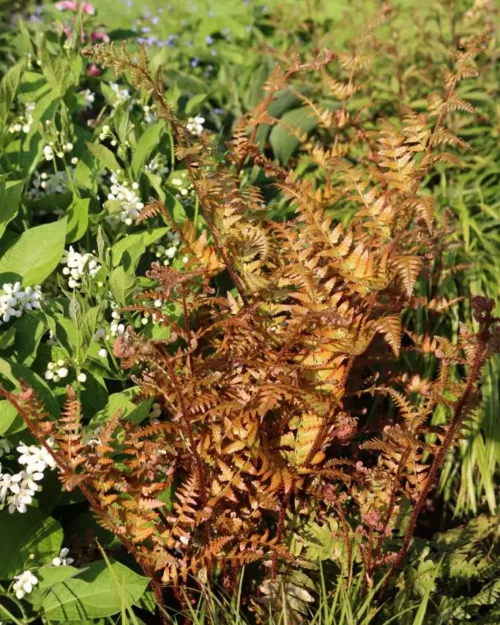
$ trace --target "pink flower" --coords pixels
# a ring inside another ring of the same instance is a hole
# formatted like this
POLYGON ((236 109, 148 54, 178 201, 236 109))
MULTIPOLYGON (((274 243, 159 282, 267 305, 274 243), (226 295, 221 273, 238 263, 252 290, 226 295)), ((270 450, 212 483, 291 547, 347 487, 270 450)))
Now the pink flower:
MULTIPOLYGON (((70 11, 77 12, 79 7, 76 0, 61 0, 63 1, 57 2, 55 6, 57 10, 62 11, 68 10, 70 11)), ((91 15, 95 15, 95 8, 90 3, 86 2, 82 2, 81 6, 83 13, 91 15)))
POLYGON ((57 2, 55 6, 57 10, 62 11, 68 10, 77 12, 76 11, 78 10, 78 6, 76 0, 63 0, 59 2, 57 2))
POLYGON ((91 4, 86 2, 82 2, 82 11, 90 15, 94 15, 95 13, 95 8, 91 4))
POLYGON ((93 41, 97 41, 99 40, 107 43, 111 42, 109 37, 106 33, 99 31, 94 31, 91 35, 91 40, 93 41))
POLYGON ((91 64, 93 65, 90 65, 87 71, 87 74, 91 76, 99 76, 101 75, 101 71, 95 64, 91 64))

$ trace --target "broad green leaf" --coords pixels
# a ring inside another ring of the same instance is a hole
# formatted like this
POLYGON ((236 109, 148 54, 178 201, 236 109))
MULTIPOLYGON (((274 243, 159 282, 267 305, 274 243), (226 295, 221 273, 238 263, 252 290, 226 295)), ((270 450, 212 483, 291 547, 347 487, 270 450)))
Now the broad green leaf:
POLYGON ((15 336, 12 343, 2 356, 8 359, 14 359, 17 363, 30 366, 35 360, 39 344, 45 331, 45 325, 39 313, 32 312, 31 314, 24 314, 21 318, 17 319, 9 329, 15 330, 15 336))
POLYGON ((45 617, 50 621, 68 622, 77 621, 84 619, 101 618, 113 615, 121 611, 124 601, 127 606, 131 606, 138 602, 148 586, 150 580, 140 575, 118 562, 111 562, 109 569, 104 561, 92 562, 88 567, 79 577, 66 580, 52 587, 43 601, 41 606, 45 617))
POLYGON ((165 123, 163 120, 159 120, 148 127, 138 141, 132 159, 132 173, 137 180, 143 167, 153 150, 158 147, 161 135, 165 127, 165 123))
POLYGON ((31 565, 40 565, 48 562, 59 553, 63 539, 63 532, 59 523, 53 518, 34 508, 30 508, 25 514, 10 514, 2 513, 2 530, 0 534, 0 552, 2 556, 0 560, 0 580, 11 580, 14 576, 25 570, 30 554, 34 554, 35 558, 31 561, 31 565))
MULTIPOLYGON (((9 401, 5 400, 0 400, 0 436, 4 435, 5 433, 9 431, 15 422, 17 421, 18 425, 24 424, 16 409, 9 401)), ((22 426, 21 429, 25 429, 22 426)))
POLYGON ((35 227, 24 232, 5 252, 0 258, 0 283, 22 280, 22 287, 39 284, 49 276, 57 266, 63 254, 66 231, 66 218, 55 222, 35 227))
POLYGON ((26 66, 26 59, 23 58, 7 71, 0 84, 0 121, 5 122, 15 97, 20 84, 21 78, 26 66))
POLYGON ((208 94, 202 94, 198 94, 189 99, 186 105, 185 111, 186 115, 191 115, 197 113, 199 109, 208 96, 208 94))
POLYGON ((133 287, 135 282, 133 277, 126 273, 125 269, 120 266, 114 269, 109 278, 109 287, 117 303, 122 306, 126 304, 126 297, 133 287))
POLYGON ((13 346, 15 341, 16 335, 16 325, 12 324, 6 329, 0 332, 0 352, 4 351, 13 346))
POLYGON ((90 198, 79 198, 75 197, 67 210, 68 214, 68 221, 66 239, 66 243, 72 243, 79 240, 86 232, 88 225, 88 217, 90 202, 90 198))
POLYGON ((107 406, 94 415, 92 422, 93 427, 107 422, 119 411, 121 411, 121 418, 125 418, 137 424, 147 418, 150 412, 152 403, 152 398, 137 404, 132 401, 137 394, 139 388, 131 387, 122 392, 110 394, 107 406))
MULTIPOLYGON (((269 106, 268 109, 268 113, 273 117, 279 118, 287 111, 297 106, 300 102, 296 95, 287 90, 281 90, 276 93, 275 98, 269 106)), ((269 124, 260 124, 256 137, 256 141, 261 147, 263 149, 267 140, 271 127, 269 124)))
MULTIPOLYGON (((287 164, 291 156, 300 143, 295 135, 282 126, 276 126, 271 130, 270 137, 270 142, 275 154, 282 164, 287 164)), ((298 131, 301 135, 308 132, 316 126, 318 122, 312 111, 309 107, 301 107, 287 112, 281 117, 281 121, 298 131)))
POLYGON ((103 144, 87 142, 86 144, 88 148, 95 158, 99 160, 103 166, 111 172, 115 172, 122 169, 113 153, 106 147, 103 144))
POLYGON ((59 405, 47 384, 35 373, 27 367, 15 362, 9 361, 0 357, 0 381, 3 385, 7 379, 10 383, 9 387, 12 386, 18 391, 20 387, 20 381, 23 380, 33 387, 37 394, 42 400, 47 411, 53 418, 57 418, 60 413, 59 405))
POLYGON ((0 239, 5 231, 7 224, 17 215, 22 191, 24 184, 24 180, 20 180, 16 181, 8 181, 0 183, 0 239))
POLYGON ((170 228, 164 227, 160 228, 156 228, 146 232, 136 233, 128 235, 113 245, 112 251, 113 267, 123 265, 127 271, 135 268, 141 256, 145 251, 147 247, 170 232, 170 228))

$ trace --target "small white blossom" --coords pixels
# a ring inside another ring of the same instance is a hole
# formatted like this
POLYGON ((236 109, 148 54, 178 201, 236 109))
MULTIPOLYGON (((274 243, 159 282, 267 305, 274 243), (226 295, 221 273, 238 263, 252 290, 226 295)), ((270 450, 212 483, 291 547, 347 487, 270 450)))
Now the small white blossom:
POLYGON ((20 492, 21 488, 20 483, 22 480, 21 474, 0 474, 0 501, 4 501, 9 493, 16 494, 20 492))
POLYGON ((203 124, 206 119, 201 116, 197 115, 196 117, 190 117, 186 125, 186 129, 193 135, 200 136, 203 131, 203 124))
POLYGON ((22 599, 26 594, 30 594, 35 586, 38 584, 38 580, 35 576, 31 571, 25 571, 22 573, 14 577, 15 581, 13 588, 18 599, 22 599))
POLYGON ((77 380, 82 383, 85 383, 87 379, 87 377, 85 373, 82 372, 77 375, 77 380))
POLYGON ((57 374, 61 379, 67 377, 69 372, 67 368, 66 367, 62 367, 58 369, 57 374))
POLYGON ((80 288, 82 276, 86 273, 91 277, 95 276, 101 268, 95 257, 88 253, 83 254, 76 252, 71 245, 68 251, 66 249, 60 262, 60 263, 67 265, 63 269, 63 274, 68 276, 68 286, 71 288, 80 288))
POLYGON ((48 145, 47 145, 43 148, 43 152, 46 160, 49 161, 53 159, 54 157, 54 153, 52 147, 48 145))
POLYGON ((58 557, 53 558, 52 563, 53 566, 64 566, 72 564, 74 561, 74 559, 70 557, 67 557, 69 553, 69 549, 67 548, 62 548, 58 557))
POLYGON ((40 286, 32 287, 28 287, 22 291, 20 282, 8 283, 3 284, 1 290, 4 292, 0 294, 0 324, 9 322, 12 317, 18 318, 22 316, 23 312, 29 311, 40 308, 40 302, 42 295, 40 286))
POLYGON ((89 89, 87 89, 80 93, 83 96, 85 103, 86 108, 91 108, 95 101, 95 94, 89 89))
POLYGON ((8 512, 12 514, 17 511, 22 514, 27 513, 27 506, 31 504, 33 500, 33 492, 29 489, 20 489, 19 492, 7 498, 8 512))
POLYGON ((117 83, 111 83, 110 86, 114 93, 115 97, 115 101, 117 105, 123 104, 125 102, 130 98, 129 90, 120 88, 117 83))
POLYGON ((103 358, 107 357, 107 350, 105 348, 101 348, 98 353, 101 358, 103 358))
POLYGON ((28 103, 25 107, 24 115, 20 115, 16 120, 9 128, 10 133, 18 132, 22 132, 26 134, 30 132, 34 119, 32 113, 35 107, 35 103, 28 103))
POLYGON ((116 173, 111 175, 111 185, 110 192, 108 195, 108 200, 119 201, 121 210, 120 219, 127 225, 131 225, 139 215, 144 206, 144 204, 136 192, 138 185, 133 184, 130 189, 126 181, 120 182, 116 173))

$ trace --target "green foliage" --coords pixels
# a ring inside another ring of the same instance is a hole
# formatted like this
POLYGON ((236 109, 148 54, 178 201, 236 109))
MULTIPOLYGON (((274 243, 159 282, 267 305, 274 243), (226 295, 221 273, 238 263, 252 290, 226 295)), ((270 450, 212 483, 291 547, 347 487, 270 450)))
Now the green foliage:
MULTIPOLYGON (((174 353, 182 343, 186 324, 182 302, 158 296, 159 281, 147 271, 153 262, 181 272, 209 268, 208 296, 224 300, 238 319, 241 303, 235 287, 255 293, 269 288, 269 261, 283 262, 287 244, 270 245, 263 234, 269 222, 291 224, 297 206, 279 185, 296 180, 321 194, 322 218, 350 229, 359 199, 370 206, 372 188, 363 189, 353 171, 343 171, 352 188, 341 197, 338 158, 344 158, 370 178, 379 165, 369 159, 382 147, 373 143, 382 117, 394 125, 383 137, 387 170, 398 133, 412 133, 417 167, 426 133, 400 109, 403 102, 422 115, 430 111, 426 99, 453 71, 449 50, 461 49, 499 16, 495 2, 398 0, 382 6, 373 0, 312 0, 298 10, 294 0, 195 2, 197 10, 179 1, 162 14, 164 2, 119 7, 102 0, 95 16, 58 10, 54 3, 43 3, 44 12, 29 20, 30 2, 19 2, 0 13, 0 298, 5 297, 4 282, 23 290, 41 285, 40 309, 15 304, 22 316, 0 313, 0 384, 10 391, 22 393, 22 381, 36 390, 52 420, 60 419, 67 383, 74 388, 81 405, 83 440, 94 446, 119 410, 129 428, 152 426, 167 413, 157 387, 139 390, 141 367, 122 368, 120 338, 130 333, 174 353), (144 79, 137 75, 115 77, 111 67, 98 75, 80 52, 104 26, 117 47, 126 39, 130 60, 138 54, 140 37, 146 40, 152 79, 136 92, 132 85, 144 79), (211 163, 198 176, 188 175, 189 161, 199 167, 195 123, 177 154, 174 124, 201 115, 211 163), (215 181, 246 191, 254 184, 259 194, 241 199, 224 189, 225 214, 216 218, 202 206, 215 181), (77 279, 73 280, 62 252, 71 245, 81 256, 77 279), (167 116, 150 89, 161 65, 167 116), (222 267, 221 249, 244 258, 233 266, 240 285, 222 267), (232 152, 234 181, 219 174, 222 160, 232 152), (337 59, 319 69, 317 52, 331 48, 337 59), (278 84, 275 79, 299 64, 310 66, 278 84), (258 119, 248 155, 248 114, 258 119), (152 199, 163 201, 165 212, 139 208, 152 199)), ((422 414, 422 395, 438 377, 435 335, 455 343, 461 320, 478 330, 470 302, 473 295, 497 296, 499 271, 498 68, 498 34, 494 34, 474 63, 475 81, 462 81, 449 105, 447 131, 435 139, 443 145, 468 143, 471 149, 461 155, 461 170, 448 153, 422 181, 419 228, 434 212, 443 229, 434 231, 431 262, 394 260, 398 278, 412 297, 402 314, 403 335, 394 320, 374 326, 377 357, 366 359, 361 396, 348 389, 347 409, 355 403, 361 439, 370 439, 382 415, 405 424, 422 414), (399 395, 380 390, 383 376, 390 375, 399 395), (407 373, 393 367, 400 349, 407 373)), ((346 507, 351 553, 347 549, 336 503, 327 517, 315 514, 318 504, 301 516, 287 509, 285 551, 297 559, 284 562, 270 585, 245 582, 240 591, 257 599, 255 613, 280 622, 309 619, 317 623, 486 623, 498 621, 492 535, 471 532, 454 543, 455 557, 436 539, 417 562, 422 545, 418 539, 401 576, 383 606, 375 600, 372 586, 363 604, 362 586, 379 583, 379 572, 363 581, 357 572, 368 556, 360 547, 365 539, 351 499, 346 507), (321 588, 320 561, 325 568, 328 588, 321 588), (353 580, 344 576, 352 560, 353 580)), ((0 530, 13 537, 37 514, 54 535, 35 548, 33 539, 5 542, 7 571, 0 575, 8 599, 0 598, 1 621, 24 623, 45 609, 38 590, 67 573, 54 587, 60 592, 65 582, 84 596, 93 583, 67 567, 50 567, 64 535, 66 545, 74 517, 89 519, 84 497, 61 489, 54 476, 46 475, 25 514, 9 514, 5 496, 0 506, 0 530), (31 596, 38 601, 26 608, 30 595, 13 605, 12 577, 31 567, 41 580, 31 596)), ((486 364, 478 405, 464 435, 443 460, 439 492, 430 491, 434 505, 443 499, 443 528, 469 514, 496 510, 498 465, 498 358, 486 364)), ((130 591, 116 591, 102 568, 113 612, 95 613, 91 598, 81 613, 77 596, 72 606, 76 622, 100 624, 109 613, 115 622, 138 623, 136 572, 122 572, 130 591)), ((36 443, 17 410, 3 399, 0 403, 0 476, 20 473, 17 445, 36 443)), ((194 622, 241 622, 249 615, 235 602, 205 588, 189 615, 194 622)), ((291 423, 284 462, 301 463, 311 451, 310 436, 319 432, 317 422, 291 423)), ((90 536, 70 544, 78 572, 103 564, 90 536)), ((171 464, 179 474, 157 495, 171 514, 182 498, 184 457, 171 464)), ((434 433, 427 435, 424 462, 431 462, 436 433, 445 424, 447 395, 429 417, 434 433)), ((265 313, 280 327, 288 282, 299 277, 283 274, 279 300, 265 313)), ((114 557, 125 563, 125 550, 112 534, 92 526, 114 557)), ((388 549, 396 550, 409 523, 402 511, 388 549)), ((461 361, 449 371, 450 393, 461 385, 466 366, 461 361)), ((380 237, 381 223, 366 208, 366 232, 380 237)), ((380 452, 390 464, 385 441, 363 451, 363 460, 380 452)), ((290 400, 284 394, 267 397, 274 415, 290 400)), ((202 323, 213 302, 190 312, 192 323, 202 323)), ((215 579, 231 586, 232 572, 214 567, 215 579)), ((275 565, 270 557, 262 570, 249 572, 255 581, 275 565)), ((277 509, 265 514, 272 535, 277 523, 277 509)), ((340 455, 352 459, 352 448, 335 443, 340 455)), ((341 278, 361 286, 351 267, 341 278)), ((51 614, 62 614, 51 589, 51 614)), ((302 272, 297 292, 311 284, 302 272)), ((191 286, 198 293, 201 278, 193 275, 191 286)), ((373 500, 361 502, 369 519, 373 500)), ((213 401, 209 392, 194 409, 213 401)), ((408 511, 408 499, 401 497, 402 510, 408 511)), ((430 108, 441 106, 433 94, 430 108)), ((325 355, 311 366, 324 366, 325 355)))

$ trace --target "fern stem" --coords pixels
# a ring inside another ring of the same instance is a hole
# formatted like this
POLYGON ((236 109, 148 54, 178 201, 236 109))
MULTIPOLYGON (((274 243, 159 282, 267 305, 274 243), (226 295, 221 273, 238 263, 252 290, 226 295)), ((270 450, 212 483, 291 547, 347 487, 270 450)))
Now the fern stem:
POLYGON ((408 551, 420 512, 433 485, 438 471, 444 459, 454 440, 455 435, 464 420, 464 412, 467 407, 473 393, 475 384, 477 380, 487 352, 487 345, 488 335, 486 331, 478 336, 480 341, 478 346, 465 389, 455 407, 454 415, 442 444, 434 458, 425 483, 412 511, 409 524, 404 537, 403 543, 381 590, 382 595, 387 587, 390 580, 394 575, 408 551))

